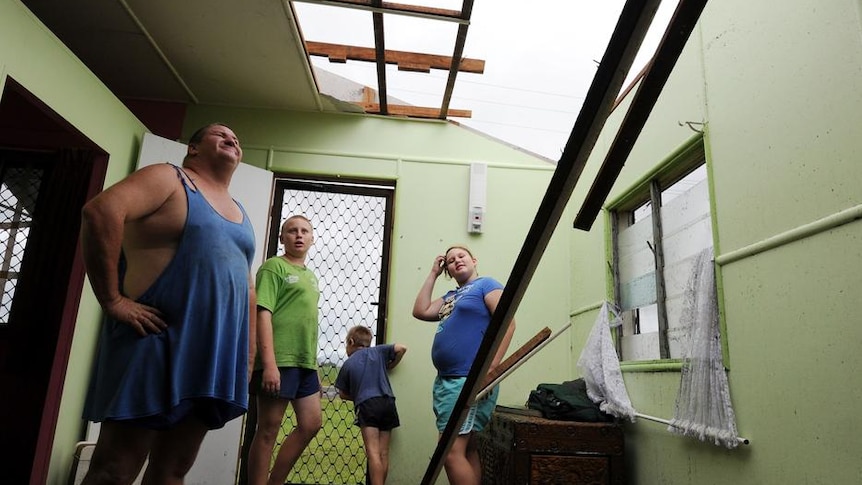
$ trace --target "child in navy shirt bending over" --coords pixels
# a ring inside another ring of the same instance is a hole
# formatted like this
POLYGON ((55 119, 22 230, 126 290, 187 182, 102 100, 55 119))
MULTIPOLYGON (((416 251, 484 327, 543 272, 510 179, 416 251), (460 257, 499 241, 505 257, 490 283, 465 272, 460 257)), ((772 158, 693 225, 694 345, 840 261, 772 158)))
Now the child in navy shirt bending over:
POLYGON ((356 414, 356 422, 360 427, 368 462, 370 485, 384 485, 389 467, 389 446, 391 430, 400 425, 393 392, 389 380, 387 371, 399 363, 407 349, 403 344, 384 344, 371 347, 372 333, 369 328, 359 325, 348 330, 346 341, 346 351, 348 358, 340 370, 335 383, 341 398, 353 401, 356 414))

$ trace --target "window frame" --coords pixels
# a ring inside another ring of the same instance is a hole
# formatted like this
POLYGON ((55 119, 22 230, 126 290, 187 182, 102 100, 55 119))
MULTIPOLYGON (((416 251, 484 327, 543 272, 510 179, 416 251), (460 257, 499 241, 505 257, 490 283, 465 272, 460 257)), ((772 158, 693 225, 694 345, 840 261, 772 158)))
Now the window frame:
MULTIPOLYGON (((608 271, 607 288, 608 299, 619 308, 621 301, 621 282, 619 276, 619 251, 617 245, 621 227, 618 214, 626 212, 630 214, 646 203, 651 203, 654 240, 661 241, 662 225, 660 214, 662 189, 671 186, 702 165, 706 167, 706 173, 712 242, 715 254, 719 254, 714 202, 714 192, 711 167, 703 134, 699 133, 650 170, 607 204, 604 208, 607 267, 608 271)), ((656 283, 656 300, 659 316, 659 333, 660 355, 656 359, 638 360, 625 360, 622 350, 622 327, 613 328, 614 344, 621 361, 621 368, 625 371, 678 371, 682 365, 681 358, 670 358, 666 301, 664 282, 664 249, 662 244, 654 244, 656 283)), ((728 363, 720 269, 717 265, 715 272, 724 361, 728 363)))

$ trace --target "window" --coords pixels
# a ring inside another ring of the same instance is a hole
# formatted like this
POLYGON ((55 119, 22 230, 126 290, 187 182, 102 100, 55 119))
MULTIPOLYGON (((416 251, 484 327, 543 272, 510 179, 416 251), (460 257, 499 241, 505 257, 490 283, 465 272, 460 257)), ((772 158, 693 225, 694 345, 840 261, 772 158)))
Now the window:
POLYGON ((4 160, 0 172, 0 249, 2 253, 0 260, 0 280, 2 287, 0 294, 0 328, 7 327, 26 247, 29 239, 30 230, 34 222, 34 213, 43 171, 41 168, 28 166, 17 166, 4 160))
POLYGON ((683 296, 697 256, 702 250, 713 246, 709 193, 705 160, 702 142, 698 142, 647 177, 610 209, 614 300, 621 312, 623 323, 617 342, 622 361, 646 361, 660 359, 679 359, 682 355, 682 346, 688 339, 688 328, 681 323, 683 296))

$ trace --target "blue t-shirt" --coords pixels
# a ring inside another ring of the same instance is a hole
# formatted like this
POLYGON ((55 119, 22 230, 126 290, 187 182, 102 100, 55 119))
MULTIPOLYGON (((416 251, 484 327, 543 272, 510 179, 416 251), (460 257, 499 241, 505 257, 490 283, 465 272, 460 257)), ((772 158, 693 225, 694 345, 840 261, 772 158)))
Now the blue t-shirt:
POLYGON ((446 293, 443 297, 443 305, 440 311, 440 320, 432 346, 432 361, 440 377, 463 377, 468 375, 491 318, 491 314, 484 302, 485 295, 495 290, 503 289, 503 285, 491 277, 480 277, 465 285, 446 293))
POLYGON ((374 347, 357 349, 346 361, 340 370, 335 382, 336 387, 351 396, 355 406, 370 398, 385 396, 394 397, 387 372, 387 366, 396 356, 393 344, 383 344, 374 347))

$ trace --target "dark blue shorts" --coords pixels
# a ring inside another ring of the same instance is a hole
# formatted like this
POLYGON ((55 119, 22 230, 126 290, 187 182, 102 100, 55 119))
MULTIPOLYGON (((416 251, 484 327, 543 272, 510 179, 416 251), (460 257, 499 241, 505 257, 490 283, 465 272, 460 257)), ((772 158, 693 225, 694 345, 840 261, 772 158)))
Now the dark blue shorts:
POLYGON ((229 421, 245 413, 245 409, 237 404, 211 398, 195 398, 183 400, 176 406, 164 413, 137 418, 128 419, 106 420, 154 430, 167 430, 189 416, 193 416, 198 419, 209 429, 220 429, 229 421))
POLYGON ((382 431, 388 431, 400 426, 400 423, 394 398, 389 396, 379 396, 362 401, 357 407, 356 412, 356 424, 361 427, 372 427, 380 429, 382 431))
MULTIPOLYGON (((280 377, 280 388, 278 398, 293 400, 302 398, 320 392, 321 388, 319 377, 316 369, 310 369, 294 367, 279 367, 280 377)), ((262 395, 267 393, 261 392, 262 378, 262 370, 254 370, 249 383, 249 395, 262 395)))

